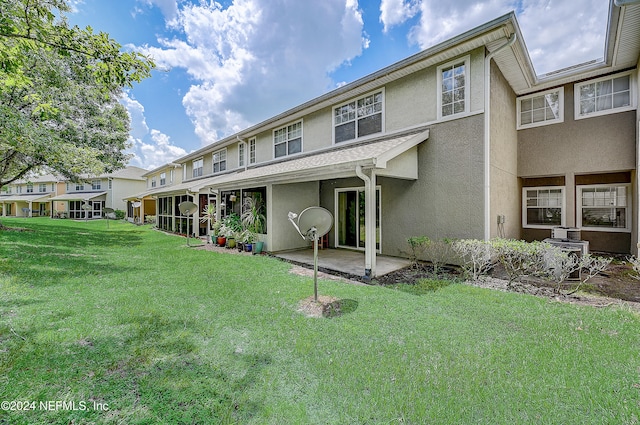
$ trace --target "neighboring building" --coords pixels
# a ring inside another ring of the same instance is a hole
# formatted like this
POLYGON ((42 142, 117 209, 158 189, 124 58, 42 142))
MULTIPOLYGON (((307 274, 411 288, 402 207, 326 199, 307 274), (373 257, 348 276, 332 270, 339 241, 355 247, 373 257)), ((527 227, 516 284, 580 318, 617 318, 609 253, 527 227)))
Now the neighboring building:
POLYGON ((157 197, 157 217, 160 228, 183 232, 186 220, 176 208, 185 199, 203 206, 217 201, 219 216, 240 211, 245 196, 258 196, 266 201, 267 233, 262 237, 271 252, 307 246, 288 221, 286 213, 318 204, 334 213, 335 224, 329 236, 329 246, 365 251, 365 274, 375 275, 376 254, 406 256, 408 236, 490 239, 497 236, 532 240, 550 237, 553 226, 579 227, 593 250, 634 254, 639 235, 638 216, 638 66, 640 47, 640 5, 636 1, 620 8, 611 3, 605 58, 541 76, 536 75, 514 14, 510 13, 176 160, 182 180, 166 187, 159 184, 157 169, 147 175, 149 196, 157 197))
POLYGON ((146 190, 138 193, 133 193, 126 197, 127 207, 127 217, 132 221, 143 221, 146 216, 154 216, 158 213, 160 214, 156 218, 158 227, 167 230, 173 231, 173 226, 169 226, 168 217, 168 210, 166 205, 157 205, 155 194, 171 190, 175 187, 179 187, 182 182, 182 178, 181 165, 174 163, 168 163, 145 173, 142 177, 146 178, 146 190))
POLYGON ((76 219, 94 219, 103 217, 103 208, 108 207, 117 210, 126 210, 127 205, 123 198, 144 189, 146 183, 142 176, 148 171, 137 167, 129 166, 112 173, 94 177, 88 177, 80 182, 76 183, 68 181, 64 182, 65 187, 63 193, 51 198, 57 207, 56 212, 58 216, 76 219))
POLYGON ((26 217, 51 216, 53 211, 51 198, 58 194, 59 186, 59 178, 49 174, 48 175, 38 176, 18 180, 2 188, 0 192, 0 207, 2 216, 26 217))

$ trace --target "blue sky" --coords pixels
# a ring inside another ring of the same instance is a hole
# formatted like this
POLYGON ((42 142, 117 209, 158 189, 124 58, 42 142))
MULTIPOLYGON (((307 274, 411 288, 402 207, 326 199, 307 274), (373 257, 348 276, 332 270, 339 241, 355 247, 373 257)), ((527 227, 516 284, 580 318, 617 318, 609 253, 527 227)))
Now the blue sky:
POLYGON ((608 11, 608 0, 228 0, 215 2, 207 0, 73 0, 74 12, 67 17, 72 24, 108 33, 126 49, 140 50, 154 57, 158 67, 153 76, 128 91, 122 101, 131 115, 132 165, 152 169, 217 140, 391 64, 408 56, 514 10, 537 73, 541 74, 603 57, 608 11))

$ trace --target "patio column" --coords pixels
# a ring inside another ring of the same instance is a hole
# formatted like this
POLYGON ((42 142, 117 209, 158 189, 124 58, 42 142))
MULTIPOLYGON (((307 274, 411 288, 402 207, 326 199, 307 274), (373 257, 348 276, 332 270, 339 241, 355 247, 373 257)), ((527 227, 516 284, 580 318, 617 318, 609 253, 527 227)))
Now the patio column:
POLYGON ((365 184, 365 273, 364 277, 370 279, 376 276, 376 178, 375 171, 371 168, 369 175, 364 173, 361 166, 356 166, 356 175, 363 180, 365 184))

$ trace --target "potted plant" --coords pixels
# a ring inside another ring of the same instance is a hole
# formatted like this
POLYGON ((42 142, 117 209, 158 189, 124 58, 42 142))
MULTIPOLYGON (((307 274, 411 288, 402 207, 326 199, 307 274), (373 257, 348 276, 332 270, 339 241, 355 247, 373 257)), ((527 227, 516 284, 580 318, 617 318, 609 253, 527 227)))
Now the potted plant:
POLYGON ((242 233, 242 241, 244 245, 244 248, 245 252, 251 252, 253 244, 256 238, 256 234, 252 231, 249 229, 245 229, 242 233))
MULTIPOLYGON (((217 235, 216 228, 217 221, 216 220, 216 209, 214 204, 207 204, 201 213, 200 223, 209 223, 210 228, 211 232, 211 239, 213 244, 217 235)), ((217 229, 219 232, 219 224, 217 229)))
POLYGON ((234 248, 236 245, 236 236, 239 235, 242 230, 242 226, 240 218, 237 213, 233 213, 223 218, 223 226, 221 230, 224 234, 227 240, 227 248, 234 248))
POLYGON ((261 253, 263 242, 258 240, 257 239, 257 235, 265 232, 266 228, 266 217, 264 213, 264 206, 260 199, 253 197, 247 197, 243 203, 243 207, 242 222, 244 226, 252 235, 252 239, 251 244, 256 245, 252 252, 256 253, 261 253))

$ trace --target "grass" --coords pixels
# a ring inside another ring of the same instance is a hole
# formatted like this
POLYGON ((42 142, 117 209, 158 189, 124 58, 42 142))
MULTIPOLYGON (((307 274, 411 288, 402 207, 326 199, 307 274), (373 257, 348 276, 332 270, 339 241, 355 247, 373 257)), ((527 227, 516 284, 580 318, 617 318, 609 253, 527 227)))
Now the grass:
POLYGON ((289 265, 265 256, 226 255, 186 247, 185 239, 120 222, 79 222, 44 219, 3 219, 4 225, 31 230, 0 232, 0 400, 37 402, 33 411, 0 410, 0 424, 303 424, 548 423, 631 424, 640 421, 640 361, 639 316, 619 308, 599 309, 569 305, 529 296, 454 284, 438 288, 431 282, 421 295, 375 286, 358 286, 332 281, 319 281, 319 293, 349 300, 350 312, 334 318, 309 318, 295 311, 299 301, 313 294, 313 279, 288 273, 289 265), (40 401, 76 402, 48 410, 41 408, 40 401))

